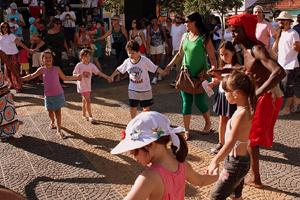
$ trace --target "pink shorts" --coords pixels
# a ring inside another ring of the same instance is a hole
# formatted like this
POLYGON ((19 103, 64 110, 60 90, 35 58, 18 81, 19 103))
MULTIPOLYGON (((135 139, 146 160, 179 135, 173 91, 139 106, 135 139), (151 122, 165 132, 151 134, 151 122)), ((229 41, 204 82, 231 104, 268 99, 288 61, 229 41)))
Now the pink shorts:
POLYGON ((89 97, 90 96, 90 92, 82 92, 81 95, 85 97, 89 97))

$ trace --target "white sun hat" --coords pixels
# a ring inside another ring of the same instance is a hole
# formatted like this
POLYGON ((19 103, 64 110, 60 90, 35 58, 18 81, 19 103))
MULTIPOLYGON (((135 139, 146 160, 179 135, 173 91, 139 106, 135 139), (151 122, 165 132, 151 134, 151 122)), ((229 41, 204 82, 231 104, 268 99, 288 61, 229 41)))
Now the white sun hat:
POLYGON ((180 146, 180 142, 179 138, 175 133, 180 133, 185 131, 184 127, 180 127, 174 128, 170 127, 170 120, 164 115, 154 111, 149 111, 147 112, 143 112, 138 115, 130 121, 126 128, 125 132, 126 136, 113 150, 112 148, 111 154, 117 154, 136 149, 143 147, 157 140, 163 136, 169 135, 174 146, 179 150, 180 146))
POLYGON ((294 21, 291 14, 286 11, 282 11, 276 19, 277 20, 291 20, 293 22, 294 21))

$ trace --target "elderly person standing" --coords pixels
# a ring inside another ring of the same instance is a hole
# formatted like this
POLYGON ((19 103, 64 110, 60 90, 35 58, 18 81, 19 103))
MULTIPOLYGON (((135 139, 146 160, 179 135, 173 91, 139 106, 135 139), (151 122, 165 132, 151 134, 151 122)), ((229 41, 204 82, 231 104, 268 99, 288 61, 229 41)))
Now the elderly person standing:
POLYGON ((271 46, 270 41, 271 37, 276 38, 276 32, 272 26, 271 23, 267 22, 264 18, 263 7, 259 5, 256 5, 253 10, 253 14, 257 16, 257 20, 258 20, 256 27, 256 36, 257 40, 258 40, 264 44, 267 50, 270 50, 271 46))
POLYGON ((299 46, 300 41, 299 34, 293 29, 291 27, 293 20, 291 15, 287 11, 282 11, 276 19, 278 21, 281 32, 278 40, 275 42, 273 50, 278 53, 278 63, 284 68, 287 75, 282 82, 284 93, 285 100, 285 104, 280 114, 285 115, 289 114, 295 110, 300 103, 300 84, 299 86, 300 78, 300 70, 299 63, 297 58, 300 45, 299 46))
MULTIPOLYGON (((182 64, 187 68, 191 77, 197 78, 200 72, 206 72, 209 68, 207 61, 207 53, 211 64, 211 68, 215 68, 216 64, 216 60, 214 52, 214 48, 211 40, 203 22, 201 15, 197 12, 193 12, 186 17, 186 27, 189 32, 184 34, 182 38, 180 46, 179 51, 174 57, 170 63, 166 67, 166 69, 171 69, 175 63, 177 63, 183 58, 182 64)), ((182 98, 182 110, 184 126, 186 131, 185 134, 185 139, 188 139, 190 127, 190 122, 192 110, 193 100, 202 114, 205 121, 205 125, 203 129, 203 133, 209 133, 211 130, 211 123, 209 109, 207 103, 207 96, 205 93, 195 94, 191 94, 180 90, 180 94, 182 98)))

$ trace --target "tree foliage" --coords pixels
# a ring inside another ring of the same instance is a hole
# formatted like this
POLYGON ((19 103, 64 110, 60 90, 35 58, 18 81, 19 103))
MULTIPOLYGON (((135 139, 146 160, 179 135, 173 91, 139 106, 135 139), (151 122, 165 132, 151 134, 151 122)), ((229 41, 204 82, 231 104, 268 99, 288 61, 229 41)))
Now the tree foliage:
POLYGON ((123 0, 105 0, 103 6, 105 10, 112 13, 119 14, 124 13, 124 5, 123 0))

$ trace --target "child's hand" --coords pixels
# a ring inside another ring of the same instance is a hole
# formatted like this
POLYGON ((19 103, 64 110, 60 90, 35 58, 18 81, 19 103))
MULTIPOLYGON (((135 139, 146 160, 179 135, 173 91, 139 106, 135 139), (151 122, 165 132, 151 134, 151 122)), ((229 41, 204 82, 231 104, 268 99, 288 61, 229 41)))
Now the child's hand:
POLYGON ((214 175, 218 174, 218 171, 219 165, 213 161, 212 161, 208 167, 207 170, 207 174, 210 175, 214 175))
POLYGON ((218 69, 212 69, 208 71, 207 70, 208 75, 216 79, 221 80, 222 80, 221 71, 218 69))
POLYGON ((80 81, 82 80, 82 77, 79 73, 77 76, 77 80, 80 81))
POLYGON ((113 78, 109 76, 107 79, 108 82, 111 83, 113 82, 113 78))

